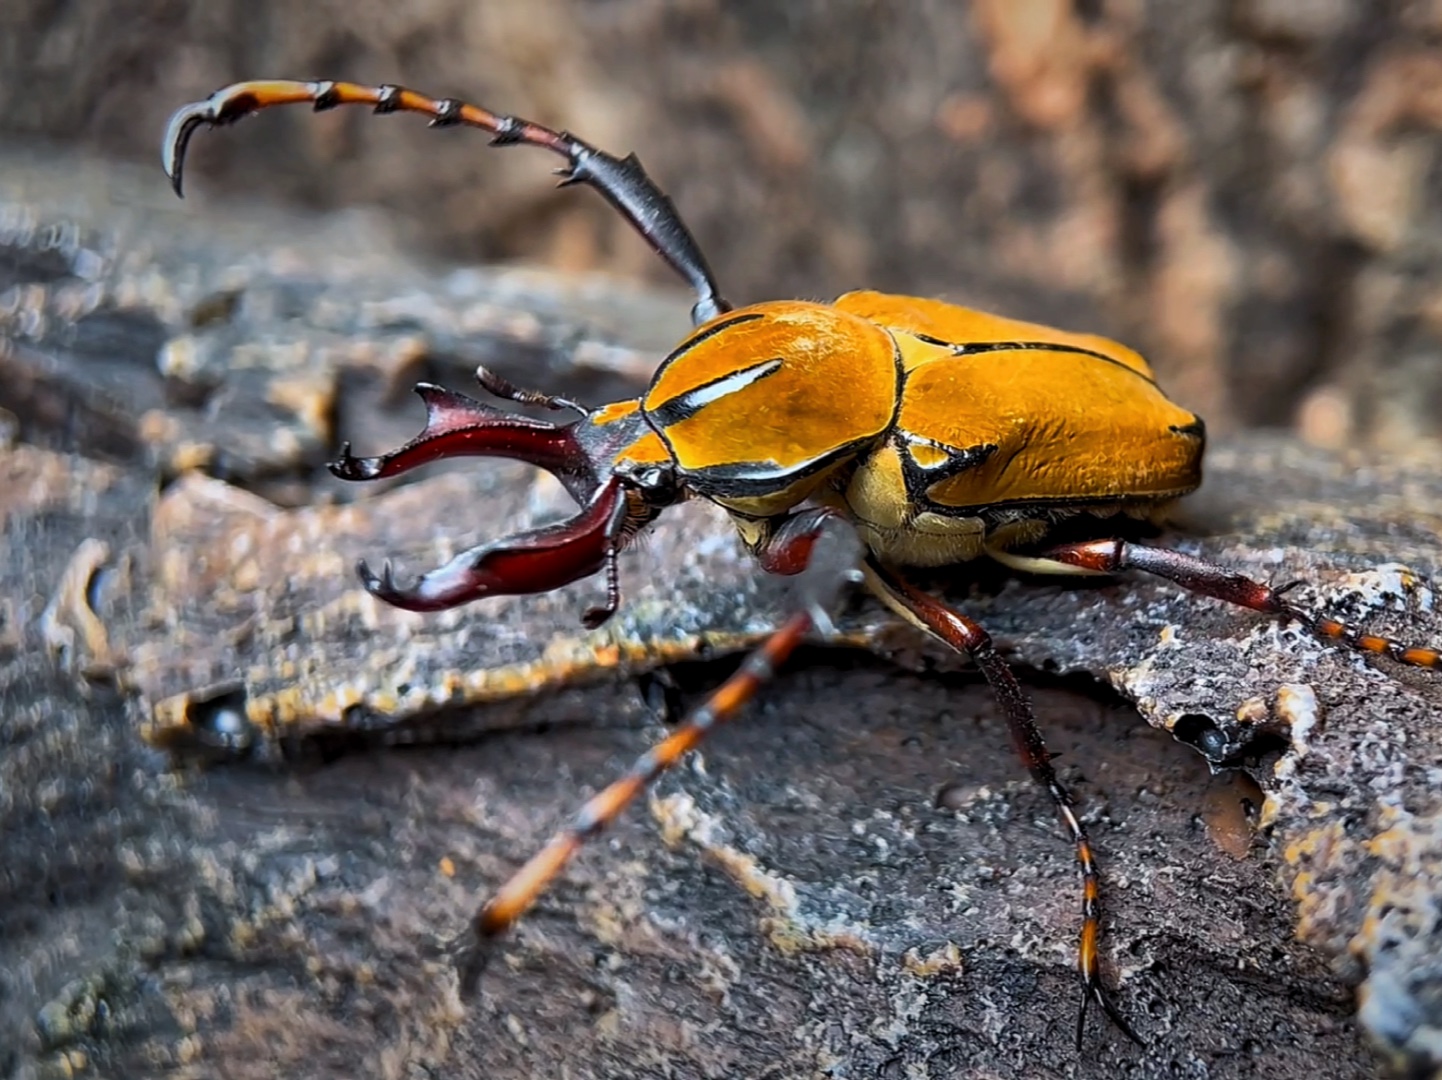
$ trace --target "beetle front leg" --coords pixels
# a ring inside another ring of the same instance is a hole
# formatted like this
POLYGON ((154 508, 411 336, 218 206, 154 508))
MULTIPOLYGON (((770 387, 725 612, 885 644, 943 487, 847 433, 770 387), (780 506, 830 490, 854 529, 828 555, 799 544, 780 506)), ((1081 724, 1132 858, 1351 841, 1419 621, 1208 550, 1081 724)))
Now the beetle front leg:
POLYGON ((843 561, 854 567, 860 554, 859 540, 850 525, 834 511, 806 511, 781 521, 768 550, 784 561, 789 574, 800 574, 804 605, 742 662, 741 668, 689 714, 673 732, 641 756, 624 775, 586 802, 568 826, 553 836, 543 848, 510 877, 474 917, 470 935, 461 944, 458 961, 462 993, 470 993, 490 960, 496 940, 520 918, 584 844, 607 826, 658 777, 698 745, 711 730, 734 718, 812 630, 825 599, 845 577, 836 570, 843 561))
POLYGON ((952 648, 970 655, 984 674, 1002 708, 1017 752, 1036 783, 1047 791, 1073 841, 1083 878, 1083 923, 1078 950, 1078 966, 1083 986, 1083 996, 1077 1022, 1076 1043, 1081 1050, 1088 1006, 1093 1000, 1122 1032, 1139 1045, 1145 1045, 1108 996, 1100 979, 1098 944, 1100 932, 1100 877, 1088 836, 1073 808, 1073 800, 1050 764, 1051 757, 1035 719, 1031 703, 1010 668, 997 653, 987 632, 975 622, 870 559, 865 564, 867 581, 879 598, 904 618, 952 648))
POLYGON ((1278 589, 1181 552, 1135 544, 1116 539, 1065 544, 1048 550, 1040 557, 1090 571, 1115 573, 1130 569, 1142 570, 1169 580, 1192 592, 1266 614, 1296 621, 1322 641, 1342 643, 1360 652, 1383 655, 1401 663, 1431 669, 1442 668, 1442 651, 1430 647, 1408 646, 1386 637, 1370 635, 1330 617, 1314 615, 1286 601, 1283 589, 1278 589))
POLYGON ((481 386, 494 396, 520 404, 544 407, 553 411, 568 410, 574 411, 584 418, 590 416, 590 410, 571 399, 517 386, 498 373, 480 365, 476 370, 476 377, 481 386))
POLYGON ((572 820, 507 880, 474 917, 470 934, 462 942, 457 958, 462 996, 472 994, 494 951, 495 943, 534 903, 582 846, 617 818, 651 783, 697 746, 711 730, 734 718, 812 629, 811 616, 805 611, 794 614, 741 664, 740 668, 699 707, 691 711, 671 734, 636 759, 626 773, 586 802, 572 820))

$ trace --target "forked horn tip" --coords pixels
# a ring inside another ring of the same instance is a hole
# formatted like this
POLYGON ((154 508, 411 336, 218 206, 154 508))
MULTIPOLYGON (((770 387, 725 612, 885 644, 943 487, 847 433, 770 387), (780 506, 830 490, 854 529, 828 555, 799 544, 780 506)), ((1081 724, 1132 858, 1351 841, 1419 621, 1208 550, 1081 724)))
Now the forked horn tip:
POLYGON ((383 563, 381 574, 377 575, 370 567, 366 559, 359 559, 355 567, 356 573, 366 591, 371 594, 379 596, 385 593, 394 591, 394 571, 391 563, 388 559, 383 563))
POLYGON ((378 476, 380 466, 377 458, 360 458, 353 455, 350 441, 346 441, 341 445, 337 458, 326 463, 326 467, 332 475, 339 479, 349 481, 361 481, 374 479, 378 476))

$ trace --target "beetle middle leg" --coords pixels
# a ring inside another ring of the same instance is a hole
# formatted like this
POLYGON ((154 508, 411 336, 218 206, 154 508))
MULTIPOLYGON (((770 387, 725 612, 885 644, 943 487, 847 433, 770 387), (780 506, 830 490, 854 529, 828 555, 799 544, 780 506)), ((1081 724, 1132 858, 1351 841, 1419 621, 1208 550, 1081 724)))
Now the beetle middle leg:
POLYGON ((1165 578, 1195 593, 1256 611, 1296 621, 1316 637, 1327 642, 1340 642, 1360 652, 1386 656, 1400 663, 1431 669, 1442 669, 1442 651, 1431 647, 1409 646, 1383 636, 1367 634, 1336 619, 1312 614, 1284 599, 1285 588, 1277 589, 1185 553, 1112 539, 1066 544, 1044 551, 1042 559, 1093 572, 1114 573, 1134 568, 1165 578))
POLYGON ((1078 966, 1083 986, 1083 995, 1077 1022, 1076 1045, 1081 1050, 1089 1003, 1095 1002, 1122 1032, 1139 1045, 1145 1045, 1106 993, 1100 977, 1098 946, 1100 931, 1100 877, 1087 833, 1074 810, 1073 800, 1050 764, 1051 757, 1037 724, 1030 702, 1009 666, 998 655, 988 634, 978 623, 953 609, 870 559, 866 563, 867 585, 896 612, 952 648, 971 656, 983 673, 1002 707, 1016 750, 1036 783, 1047 791, 1074 843, 1083 879, 1083 923, 1078 950, 1078 966))

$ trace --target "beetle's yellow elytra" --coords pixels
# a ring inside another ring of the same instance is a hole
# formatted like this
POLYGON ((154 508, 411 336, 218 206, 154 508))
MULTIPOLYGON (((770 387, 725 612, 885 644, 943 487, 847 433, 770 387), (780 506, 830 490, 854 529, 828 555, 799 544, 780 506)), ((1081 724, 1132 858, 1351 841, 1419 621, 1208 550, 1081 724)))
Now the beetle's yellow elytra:
POLYGON ((921 365, 909 372, 897 427, 905 438, 952 448, 957 465, 952 475, 929 481, 933 467, 917 467, 924 485, 915 495, 942 512, 1040 501, 1060 506, 1106 500, 1171 498, 1193 490, 1200 482, 1201 441, 1195 415, 1169 401, 1154 385, 1137 378, 1130 368, 1079 355, 1045 349, 1018 348, 956 357, 921 365))
MULTIPOLYGON (((1051 326, 1012 319, 934 299, 860 290, 841 295, 834 306, 928 344, 940 343, 971 347, 1008 342, 1028 342, 1057 346, 1097 355, 1132 370, 1148 382, 1156 382, 1149 364, 1134 350, 1099 335, 1061 330, 1051 326)), ((922 351, 912 353, 903 341, 903 350, 908 352, 908 367, 940 355, 922 351)))

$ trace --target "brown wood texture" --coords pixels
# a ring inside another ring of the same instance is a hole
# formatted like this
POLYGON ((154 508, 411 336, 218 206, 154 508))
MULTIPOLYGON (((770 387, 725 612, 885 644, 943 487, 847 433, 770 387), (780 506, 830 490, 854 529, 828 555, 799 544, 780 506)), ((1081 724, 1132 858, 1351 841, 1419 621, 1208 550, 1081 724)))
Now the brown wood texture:
MULTIPOLYGON (((595 585, 423 619, 366 609, 348 565, 356 555, 401 555, 410 567, 557 505, 557 493, 524 471, 475 462, 379 493, 336 486, 319 466, 343 437, 369 450, 396 444, 419 426, 420 408, 403 387, 422 376, 465 388, 473 363, 596 402, 634 388, 685 324, 685 302, 604 283, 511 271, 428 272, 364 221, 173 203, 159 174, 88 160, 9 157, 0 166, 0 401, 7 434, 0 469, 0 1071, 19 1076, 810 1076, 814 1075, 1361 1076, 1388 1059, 1427 1071, 1437 1031, 1438 704, 1437 676, 1372 663, 1141 578, 1081 587, 992 577, 937 580, 1022 665, 1064 780, 1076 790, 1105 875, 1104 969, 1149 1048, 1094 1024, 1080 1059, 1071 1049, 1079 888, 1069 846, 1011 754, 996 708, 973 674, 860 601, 843 613, 838 644, 799 657, 754 708, 581 859, 507 943, 478 1004, 460 1007, 445 947, 483 896, 657 732, 644 672, 669 669, 686 701, 721 679, 737 648, 773 624, 786 596, 749 572, 721 516, 685 506, 624 563, 626 608, 613 628, 585 636, 577 623, 595 585), (177 716, 198 733, 172 758, 144 740, 177 716), (424 695, 460 686, 490 686, 441 710, 424 695), (285 723, 249 727, 240 714, 264 700, 285 723), (1246 767, 1218 778, 1187 745, 1246 767)), ((1409 640, 1442 641, 1434 600, 1442 492, 1437 459, 1333 455, 1287 439, 1252 436, 1220 444, 1173 540, 1266 580, 1307 579, 1293 597, 1409 640)))

